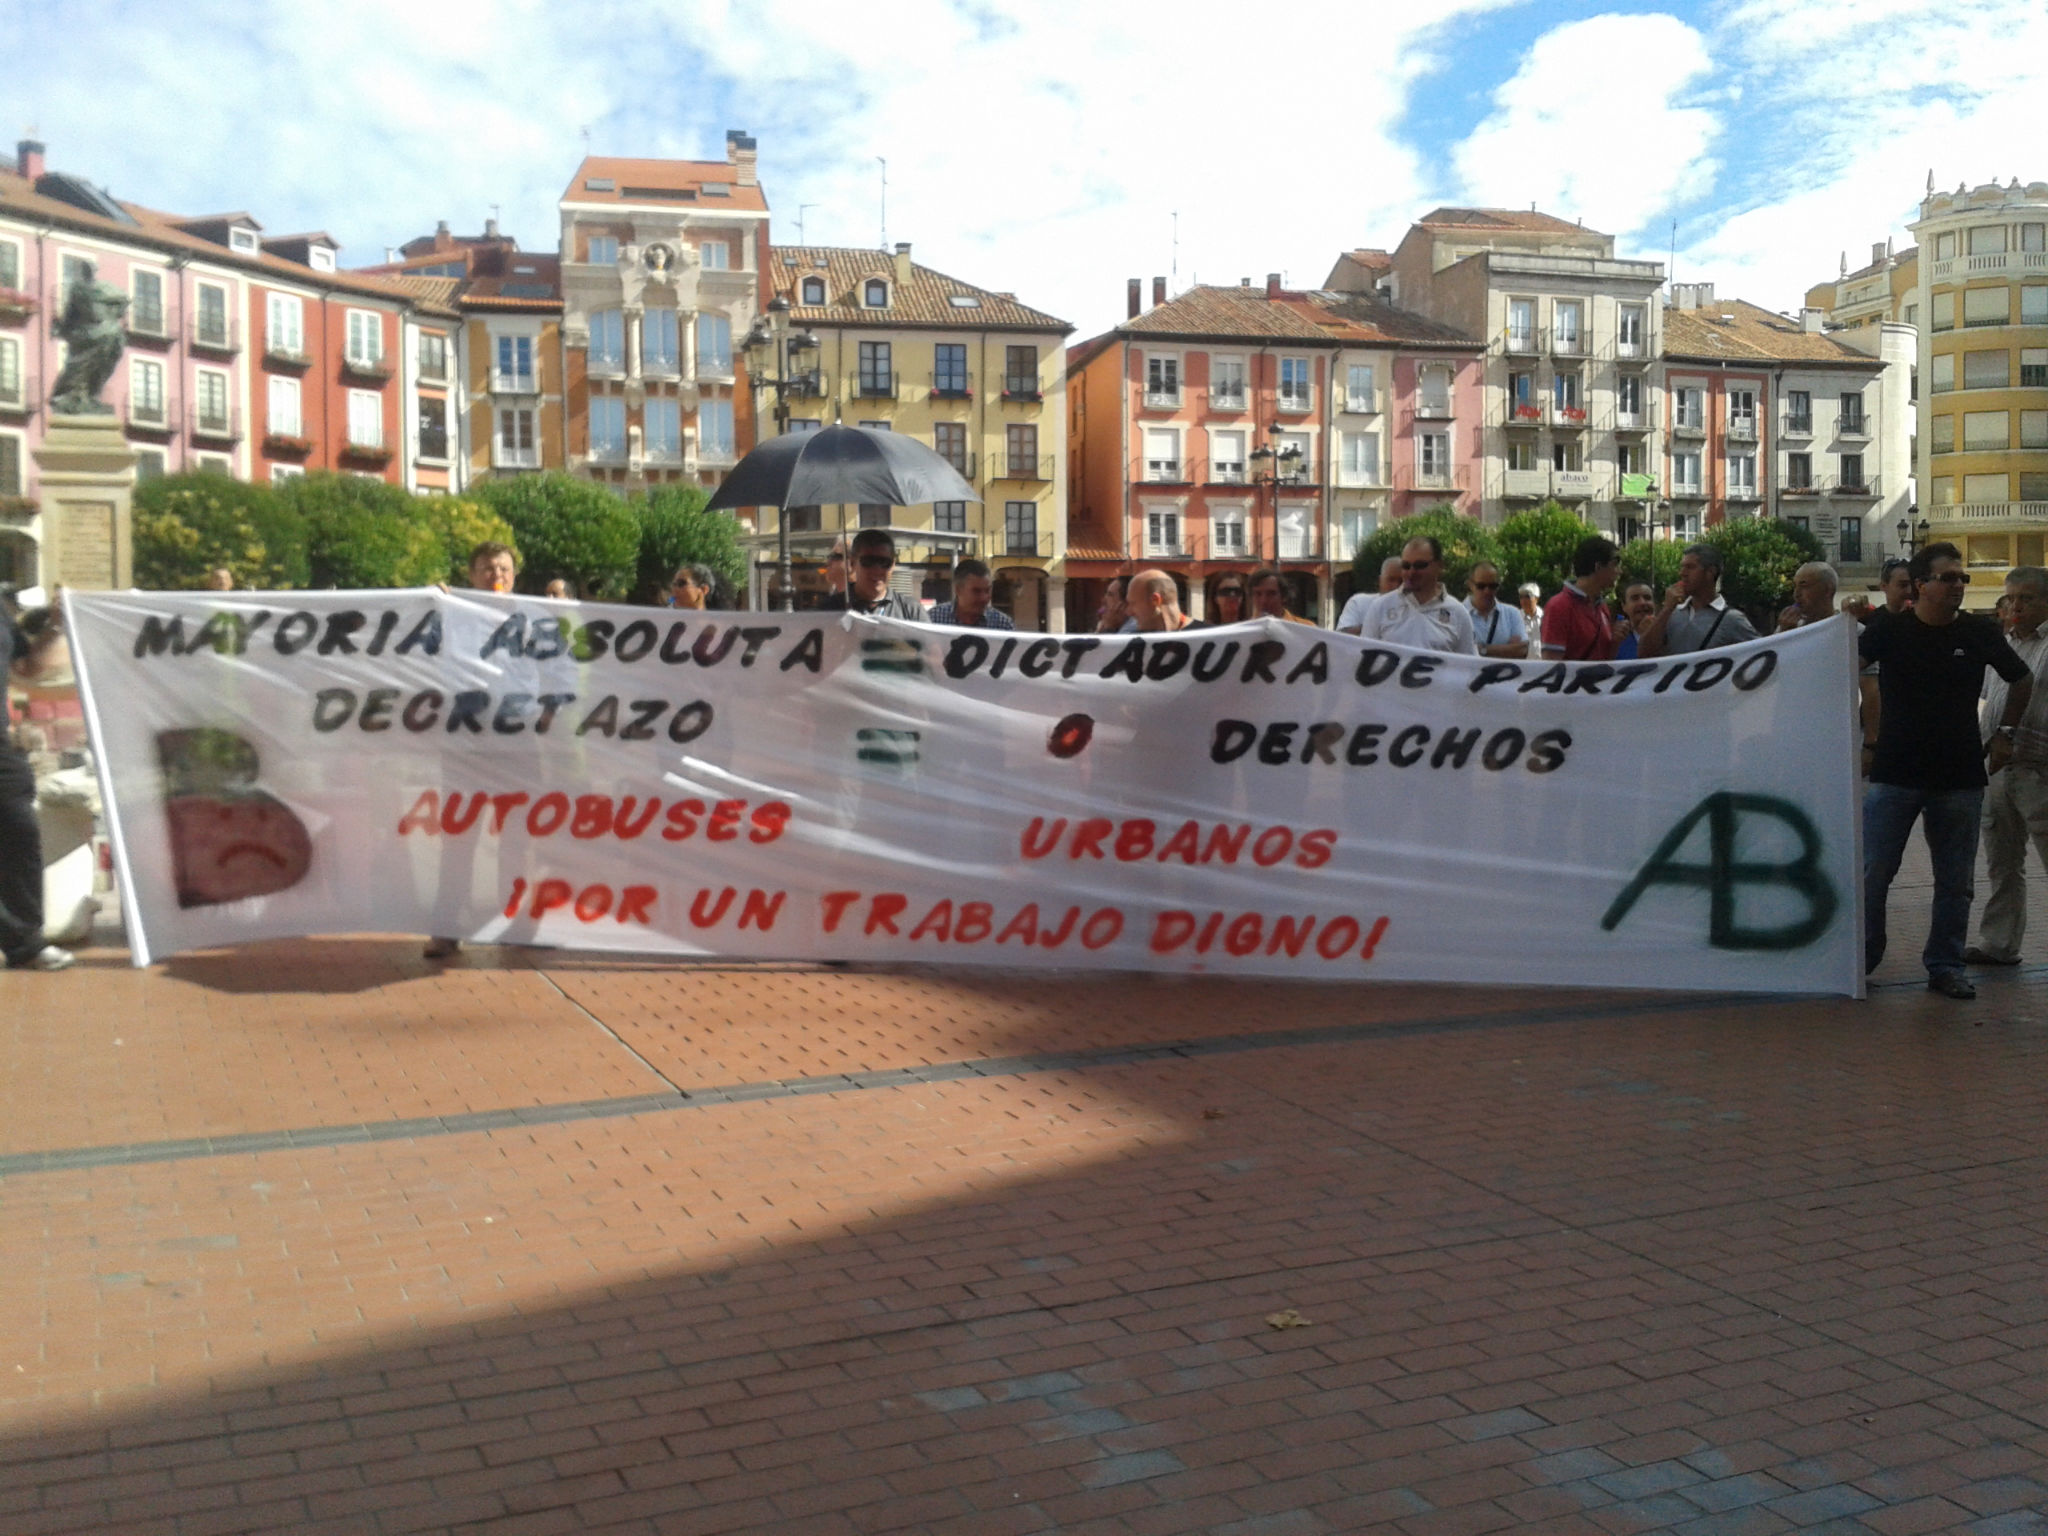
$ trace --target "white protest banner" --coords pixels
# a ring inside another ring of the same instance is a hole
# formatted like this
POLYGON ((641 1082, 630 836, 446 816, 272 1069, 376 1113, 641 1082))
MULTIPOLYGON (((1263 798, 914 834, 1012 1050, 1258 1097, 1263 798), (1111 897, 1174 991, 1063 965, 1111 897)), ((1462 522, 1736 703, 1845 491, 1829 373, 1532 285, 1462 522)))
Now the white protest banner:
POLYGON ((1860 991, 1853 628, 1847 619, 1704 655, 1614 665, 1495 661, 1413 652, 1274 621, 1151 637, 1006 634, 817 614, 687 614, 468 593, 71 594, 69 619, 130 911, 135 959, 276 936, 391 930, 605 951, 1279 975, 1855 993, 1860 991))

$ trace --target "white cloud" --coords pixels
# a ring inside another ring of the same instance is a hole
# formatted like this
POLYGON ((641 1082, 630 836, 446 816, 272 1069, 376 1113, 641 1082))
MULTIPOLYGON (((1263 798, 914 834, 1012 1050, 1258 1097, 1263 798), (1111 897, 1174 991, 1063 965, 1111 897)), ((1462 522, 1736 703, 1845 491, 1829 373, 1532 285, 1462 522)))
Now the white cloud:
POLYGON ((1617 235, 1645 229, 1664 211, 1714 176, 1708 149, 1720 127, 1714 114, 1702 106, 1682 104, 1696 82, 1714 69, 1703 37, 1669 14, 1601 15, 1557 27, 1536 40, 1515 76, 1494 93, 1494 109, 1455 150, 1454 166, 1468 198, 1481 205, 1515 207, 1533 200, 1540 209, 1617 235))
POLYGON ((1397 126, 1433 35, 1450 21, 1504 0, 1464 0, 1428 9, 1346 0, 1303 0, 1269 33, 1224 10, 1175 13, 1082 0, 912 0, 842 15, 790 0, 679 0, 667 7, 532 0, 193 0, 170 11, 135 0, 0 0, 0 28, 39 69, 0 81, 0 110, 41 127, 56 165, 109 183, 118 195, 186 212, 246 207, 272 230, 326 226, 359 264, 442 219, 474 231, 492 204, 529 247, 554 245, 557 199, 583 150, 582 127, 596 153, 718 158, 727 126, 755 132, 780 239, 793 241, 799 204, 811 241, 868 245, 879 239, 878 155, 889 159, 889 238, 913 240, 918 258, 1095 328, 1120 317, 1124 276, 1167 272, 1174 210, 1180 213, 1179 277, 1226 281, 1283 267, 1295 283, 1319 279, 1337 250, 1403 227, 1428 189, 1397 126))

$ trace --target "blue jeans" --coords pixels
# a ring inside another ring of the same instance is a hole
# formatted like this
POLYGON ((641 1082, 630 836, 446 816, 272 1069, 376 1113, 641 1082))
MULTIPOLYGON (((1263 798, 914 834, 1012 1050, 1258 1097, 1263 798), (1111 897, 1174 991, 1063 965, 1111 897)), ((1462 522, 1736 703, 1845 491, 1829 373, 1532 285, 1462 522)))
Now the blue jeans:
POLYGON ((1874 968, 1886 950, 1886 899, 1916 819, 1921 819, 1933 869, 1934 889, 1930 928, 1921 960, 1930 975, 1963 970, 1984 790, 1978 788, 1931 792, 1885 783, 1869 783, 1863 807, 1866 968, 1874 968))

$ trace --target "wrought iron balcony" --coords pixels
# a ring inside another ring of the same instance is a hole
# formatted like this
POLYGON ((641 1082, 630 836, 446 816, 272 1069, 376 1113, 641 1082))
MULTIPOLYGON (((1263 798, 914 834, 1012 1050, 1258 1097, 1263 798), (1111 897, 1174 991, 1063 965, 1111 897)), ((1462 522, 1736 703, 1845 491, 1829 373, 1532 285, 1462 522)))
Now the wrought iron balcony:
POLYGON ((232 406, 217 410, 195 406, 191 412, 190 431, 195 438, 229 442, 239 441, 241 433, 237 411, 232 406))

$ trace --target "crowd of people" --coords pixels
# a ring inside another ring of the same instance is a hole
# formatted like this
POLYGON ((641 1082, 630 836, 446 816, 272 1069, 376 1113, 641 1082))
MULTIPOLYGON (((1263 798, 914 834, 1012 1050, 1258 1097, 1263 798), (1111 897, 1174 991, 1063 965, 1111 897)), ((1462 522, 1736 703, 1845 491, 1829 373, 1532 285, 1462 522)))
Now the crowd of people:
MULTIPOLYGON (((1882 567, 1878 602, 1840 596, 1837 572, 1821 561, 1799 566, 1778 632, 1846 617, 1859 626, 1860 670, 1849 698, 1861 733, 1866 965, 1873 970, 1887 950, 1886 902, 1914 824, 1921 823, 1934 868, 1934 901, 1922 960, 1931 990, 1953 998, 1975 997, 1968 967, 2018 965, 2025 931, 2025 856, 2029 842, 2048 865, 2048 688, 2036 684, 2048 662, 2048 569, 2028 566, 2010 571, 1994 618, 1963 611, 1970 575, 1956 546, 1937 542, 1882 567), (1980 835, 1985 847, 1990 889, 1977 944, 1967 942, 1980 835)), ((1379 591, 1352 596, 1338 618, 1339 632, 1416 648, 1485 657, 1600 662, 1689 654, 1757 639, 1757 627, 1721 593, 1722 556, 1707 543, 1683 550, 1677 578, 1660 598, 1649 582, 1629 582, 1613 602, 1621 555, 1611 539, 1589 536, 1574 550, 1570 578, 1545 604, 1533 583, 1521 586, 1514 606, 1501 602, 1502 571, 1484 560, 1471 569, 1465 599, 1449 594, 1439 541, 1422 535, 1382 565, 1379 591)), ((992 573, 977 559, 954 566, 951 598, 929 610, 891 585, 898 555, 887 530, 863 529, 827 555, 824 609, 1000 631, 1016 627, 992 602, 992 573)), ((9 967, 63 970, 75 957, 43 939, 40 845, 30 765, 11 737, 0 740, 0 952, 9 967)), ((1098 614, 1098 633, 1167 633, 1259 618, 1311 625, 1288 609, 1284 576, 1271 568, 1219 576, 1209 594, 1207 622, 1184 613, 1176 580, 1164 570, 1143 570, 1110 581, 1098 614)), ((63 631, 56 607, 24 626, 0 603, 0 657, 13 677, 30 681, 52 670, 63 631)), ((517 554, 500 542, 474 549, 467 574, 472 589, 509 594, 517 583, 517 554)), ((715 607, 722 583, 709 567, 686 563, 672 574, 666 604, 691 611, 715 607)), ((445 960, 461 950, 455 937, 430 938, 425 958, 445 960)), ((234 579, 222 569, 207 587, 231 591, 234 579)), ((573 595, 557 580, 546 596, 573 595)))

